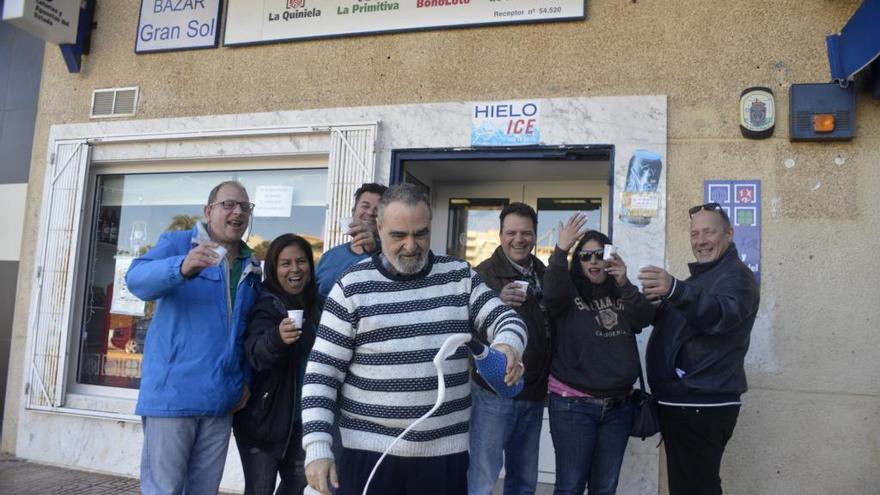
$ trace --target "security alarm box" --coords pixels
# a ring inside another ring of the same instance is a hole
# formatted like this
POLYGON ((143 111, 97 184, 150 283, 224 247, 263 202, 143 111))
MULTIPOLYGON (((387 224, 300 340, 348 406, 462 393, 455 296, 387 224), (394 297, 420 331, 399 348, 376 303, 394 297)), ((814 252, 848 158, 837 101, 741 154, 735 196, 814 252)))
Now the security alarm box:
POLYGON ((845 89, 836 83, 815 83, 813 84, 792 84, 790 90, 790 107, 789 124, 791 141, 823 141, 850 140, 855 137, 855 84, 851 83, 845 89))

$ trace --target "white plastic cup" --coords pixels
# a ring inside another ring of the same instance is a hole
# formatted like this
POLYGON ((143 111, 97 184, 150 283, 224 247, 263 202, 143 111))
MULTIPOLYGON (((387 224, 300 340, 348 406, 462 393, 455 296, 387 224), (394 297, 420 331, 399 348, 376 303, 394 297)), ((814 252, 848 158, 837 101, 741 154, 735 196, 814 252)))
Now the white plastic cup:
POLYGON ((615 254, 618 254, 618 248, 615 246, 610 244, 606 244, 603 249, 603 260, 608 261, 614 259, 611 257, 615 254))
POLYGON ((520 280, 512 282, 518 286, 519 290, 523 292, 523 294, 527 294, 529 283, 528 281, 521 281, 520 280))
POLYGON ((292 320, 297 328, 302 328, 304 311, 302 310, 288 310, 288 318, 292 320))
POLYGON ((345 217, 343 217, 340 221, 340 231, 345 234, 349 231, 350 227, 350 225, 353 221, 353 217, 349 216, 345 217))
POLYGON ((212 249, 218 256, 217 260, 214 263, 215 266, 220 264, 225 257, 227 253, 227 249, 220 245, 210 249, 212 249))

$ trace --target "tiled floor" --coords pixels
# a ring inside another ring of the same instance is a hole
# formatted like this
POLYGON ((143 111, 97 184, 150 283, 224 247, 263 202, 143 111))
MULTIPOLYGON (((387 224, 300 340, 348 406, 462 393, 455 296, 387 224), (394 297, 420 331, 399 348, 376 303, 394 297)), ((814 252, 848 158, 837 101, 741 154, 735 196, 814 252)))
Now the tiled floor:
POLYGON ((41 465, 6 456, 2 456, 0 460, 0 494, 30 495, 47 494, 84 495, 139 494, 139 484, 137 479, 124 478, 41 465))
MULTIPOLYGON (((80 471, 38 464, 7 456, 0 456, 0 494, 31 495, 50 495, 54 494, 75 495, 139 495, 139 481, 134 479, 80 471)), ((551 495, 553 490, 551 485, 539 485, 536 495, 551 495)), ((493 495, 501 495, 503 481, 499 480, 493 495)))

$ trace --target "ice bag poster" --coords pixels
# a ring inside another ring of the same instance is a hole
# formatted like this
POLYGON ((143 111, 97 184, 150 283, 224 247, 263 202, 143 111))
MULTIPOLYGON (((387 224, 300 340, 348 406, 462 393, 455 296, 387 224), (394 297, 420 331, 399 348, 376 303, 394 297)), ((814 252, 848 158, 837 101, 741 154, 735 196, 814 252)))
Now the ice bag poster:
POLYGON ((761 252, 761 182, 757 180, 706 180, 704 184, 704 194, 705 202, 717 202, 726 210, 734 230, 734 241, 737 247, 741 260, 755 273, 756 279, 760 284, 761 252))

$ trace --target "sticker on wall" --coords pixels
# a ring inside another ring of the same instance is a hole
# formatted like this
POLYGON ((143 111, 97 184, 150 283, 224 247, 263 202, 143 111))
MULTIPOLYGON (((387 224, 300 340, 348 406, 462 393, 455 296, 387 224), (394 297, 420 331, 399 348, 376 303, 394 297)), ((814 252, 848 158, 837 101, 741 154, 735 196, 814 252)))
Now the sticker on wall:
POLYGON ((621 196, 620 219, 624 222, 634 226, 641 227, 647 226, 653 217, 658 215, 660 204, 660 197, 657 191, 662 169, 662 158, 658 153, 648 150, 636 150, 630 159, 625 186, 621 196))
POLYGON ((471 145, 476 146, 521 145, 531 145, 540 143, 540 110, 539 103, 531 101, 515 101, 511 102, 481 103, 474 104, 471 113, 472 122, 471 131, 471 145))
POLYGON ((761 184, 759 180, 739 180, 733 181, 709 180, 704 182, 704 197, 706 202, 718 202, 728 214, 734 229, 734 240, 741 259, 755 274, 756 278, 760 284, 761 234, 761 184))
POLYGON ((774 133, 776 114, 774 96, 771 88, 761 87, 751 87, 742 91, 740 99, 740 123, 741 131, 744 137, 755 139, 761 139, 769 137, 774 133))

